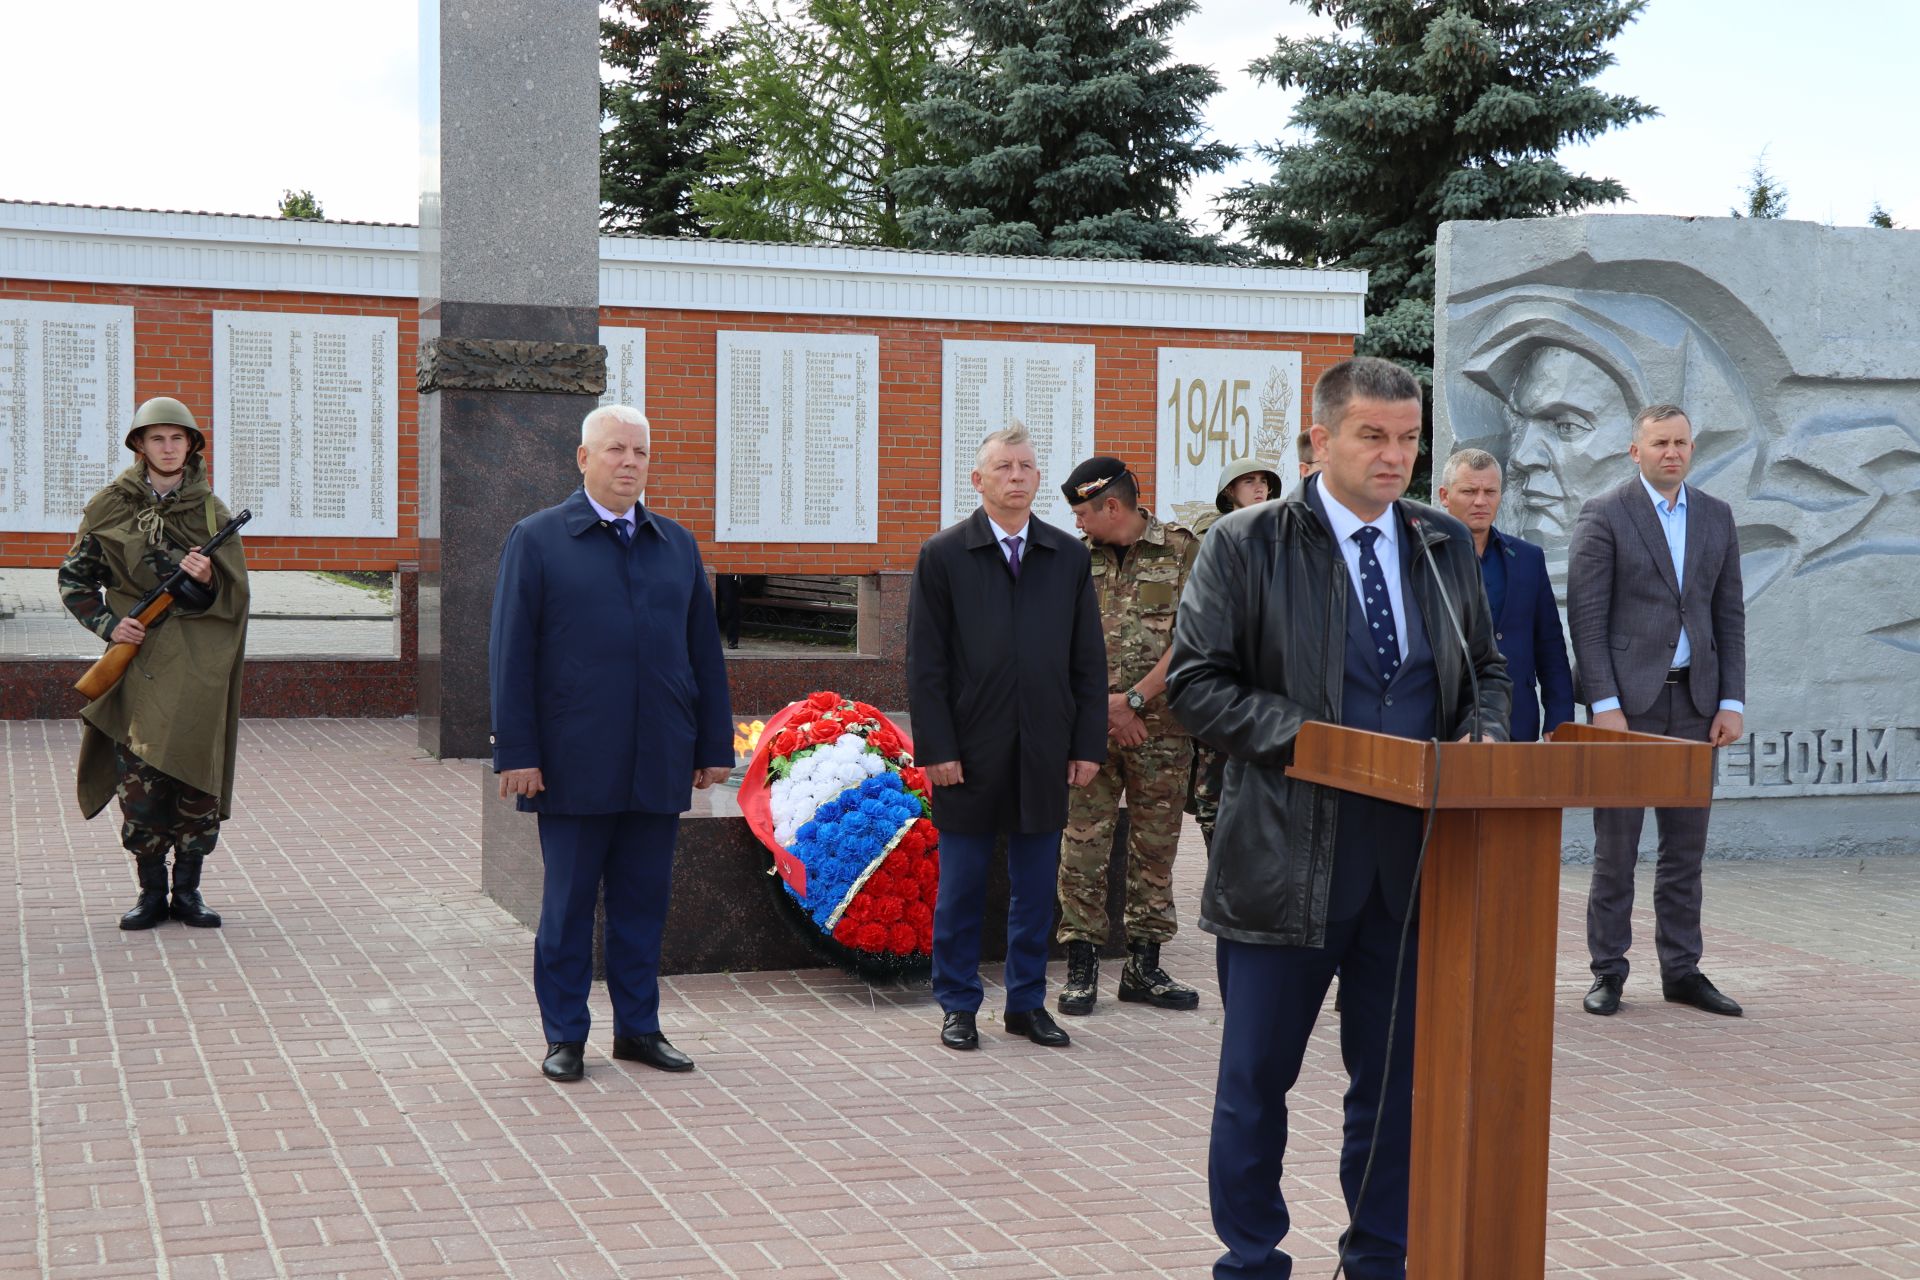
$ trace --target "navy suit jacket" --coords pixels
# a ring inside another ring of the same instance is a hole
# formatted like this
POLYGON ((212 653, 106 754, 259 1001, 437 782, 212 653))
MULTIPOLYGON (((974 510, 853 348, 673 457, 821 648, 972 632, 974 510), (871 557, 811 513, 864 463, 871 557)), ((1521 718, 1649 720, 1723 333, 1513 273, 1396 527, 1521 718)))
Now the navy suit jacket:
POLYGON ((1503 610, 1495 622, 1495 639, 1513 683, 1511 741, 1530 742, 1573 718, 1574 704, 1572 676, 1566 644, 1542 548, 1496 529, 1490 530, 1489 551, 1503 555, 1507 579, 1503 610), (1541 716, 1542 702, 1545 707, 1544 725, 1541 716))
POLYGON ((505 541, 493 603, 489 656, 494 770, 540 767, 545 791, 518 799, 519 810, 553 814, 680 813, 690 808, 694 769, 733 766, 732 727, 724 657, 703 565, 693 536, 675 522, 636 505, 633 544, 625 548, 580 492, 517 523, 505 541))

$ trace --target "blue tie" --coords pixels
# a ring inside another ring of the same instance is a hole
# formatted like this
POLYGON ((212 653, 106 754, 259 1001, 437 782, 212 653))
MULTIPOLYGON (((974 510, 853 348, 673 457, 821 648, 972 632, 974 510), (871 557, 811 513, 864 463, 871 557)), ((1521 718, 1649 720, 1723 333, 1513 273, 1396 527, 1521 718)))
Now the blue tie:
POLYGON ((625 518, 616 518, 612 523, 612 527, 617 538, 624 547, 630 546, 633 535, 632 528, 629 521, 625 518))
POLYGON ((1362 611, 1376 646, 1376 663, 1383 683, 1390 683, 1401 662, 1394 619, 1383 570, 1374 552, 1374 544, 1381 532, 1373 526, 1364 526, 1352 535, 1360 546, 1360 577, 1363 596, 1362 611))

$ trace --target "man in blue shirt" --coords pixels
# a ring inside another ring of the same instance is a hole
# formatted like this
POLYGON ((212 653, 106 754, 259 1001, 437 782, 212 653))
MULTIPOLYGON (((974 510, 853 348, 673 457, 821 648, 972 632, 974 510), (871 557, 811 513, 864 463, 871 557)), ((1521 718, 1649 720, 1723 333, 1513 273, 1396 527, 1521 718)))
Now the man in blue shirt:
MULTIPOLYGON (((1639 473, 1620 486, 1588 500, 1580 511, 1569 550, 1569 621, 1579 686, 1594 725, 1727 745, 1744 736, 1745 650, 1744 594, 1736 526, 1729 504, 1687 485, 1694 444, 1690 420, 1679 406, 1656 403, 1635 415, 1630 453, 1639 473)), ((1664 999, 1730 1017, 1743 1011, 1701 972, 1702 861, 1710 810, 1705 808, 1656 809, 1659 838, 1654 888, 1656 941, 1664 999)), ((1634 878, 1644 810, 1595 809, 1595 857, 1588 907, 1588 938, 1594 982, 1582 1006, 1602 1017, 1618 1012, 1628 968, 1634 878)))
POLYGON ((1533 742, 1574 717, 1572 676, 1559 614, 1541 547, 1498 530, 1493 523, 1503 491, 1499 460, 1479 449, 1462 449, 1450 456, 1442 468, 1437 494, 1440 505, 1467 527, 1473 538, 1494 625, 1495 638, 1514 686, 1511 733, 1512 742, 1533 742))
POLYGON ((669 1071, 690 1071, 695 1064, 660 1033, 657 976, 679 815, 690 807, 692 790, 724 780, 734 761, 725 664, 706 576, 694 539, 684 528, 641 504, 651 460, 648 419, 627 406, 606 406, 587 415, 577 456, 584 486, 563 502, 519 521, 505 541, 493 605, 489 653, 494 760, 502 797, 515 796, 517 808, 537 814, 545 875, 533 980, 548 1043, 542 1072, 553 1080, 580 1080, 589 1018, 595 903, 604 881, 607 981, 614 1014, 612 1055, 669 1071))

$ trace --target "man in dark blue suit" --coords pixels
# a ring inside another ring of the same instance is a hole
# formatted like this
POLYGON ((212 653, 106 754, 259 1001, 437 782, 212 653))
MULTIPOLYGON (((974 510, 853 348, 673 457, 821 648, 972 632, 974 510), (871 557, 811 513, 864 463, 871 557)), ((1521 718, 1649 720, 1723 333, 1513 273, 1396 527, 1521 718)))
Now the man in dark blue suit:
POLYGON ((1288 1100, 1327 989, 1337 973, 1343 1002, 1339 1033, 1348 1082, 1339 1173, 1351 1224, 1341 1246, 1351 1280, 1405 1280, 1417 929, 1409 928, 1422 828, 1421 811, 1289 778, 1295 737, 1309 719, 1416 739, 1460 739, 1477 719, 1489 739, 1505 738, 1510 695, 1466 529, 1446 514, 1402 499, 1418 451, 1422 414, 1420 386, 1406 370, 1387 361, 1357 357, 1329 368, 1314 388, 1312 433, 1321 471, 1287 499, 1231 512, 1211 527, 1191 574, 1174 632, 1168 690, 1172 708, 1191 733, 1227 755, 1220 809, 1203 888, 1199 928, 1215 934, 1224 1023, 1208 1165, 1213 1222, 1228 1251, 1214 1263, 1215 1277, 1290 1277, 1293 1260, 1278 1247, 1291 1225, 1280 1181, 1288 1134, 1288 1100))
POLYGON ((1573 719, 1573 685, 1567 647, 1542 548, 1493 527, 1503 488, 1499 461, 1486 451, 1469 448, 1454 452, 1445 462, 1436 494, 1441 505, 1472 533, 1499 648, 1514 686, 1511 737, 1514 742, 1533 742, 1573 719))
POLYGON ((586 416, 577 455, 584 487, 560 504, 519 521, 504 543, 493 608, 489 648, 494 761, 502 795, 537 816, 545 873, 533 977, 548 1044, 542 1072, 554 1080, 580 1080, 588 1031, 595 902, 604 881, 608 988, 614 1013, 613 1055, 669 1071, 690 1071, 695 1064, 659 1031, 657 974, 678 818, 691 805, 691 791, 724 780, 734 760, 725 665, 710 592, 696 542, 684 528, 641 504, 650 465, 650 429, 645 416, 627 406, 606 406, 586 416))

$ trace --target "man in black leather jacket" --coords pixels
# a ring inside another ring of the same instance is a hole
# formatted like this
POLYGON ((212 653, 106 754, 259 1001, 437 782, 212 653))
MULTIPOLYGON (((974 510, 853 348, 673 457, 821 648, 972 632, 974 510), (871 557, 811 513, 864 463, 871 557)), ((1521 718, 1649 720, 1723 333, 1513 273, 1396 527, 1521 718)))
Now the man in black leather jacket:
POLYGON ((1438 509, 1403 500, 1421 431, 1420 387, 1404 369, 1383 360, 1357 357, 1328 369, 1315 387, 1313 436, 1325 469, 1291 498, 1231 513, 1214 524, 1191 575, 1172 646, 1169 702, 1191 733, 1229 757, 1198 922, 1215 936, 1225 1018, 1208 1170, 1214 1223, 1229 1251, 1215 1264, 1215 1276, 1291 1276, 1291 1258, 1277 1247, 1290 1225, 1280 1181, 1287 1132, 1286 1102, 1328 985, 1341 975, 1341 1050, 1349 1073, 1341 1179, 1353 1225, 1345 1239, 1347 1274, 1357 1280, 1404 1280, 1417 928, 1398 949, 1413 898, 1423 815, 1417 810, 1288 779, 1294 737, 1308 719, 1426 740, 1467 737, 1475 711, 1467 661, 1478 675, 1481 733, 1505 739, 1511 694, 1468 530, 1438 509), (1400 1013, 1389 1045, 1387 1027, 1397 983, 1400 1013), (1356 1203, 1368 1158, 1374 1163, 1364 1203, 1356 1203))

